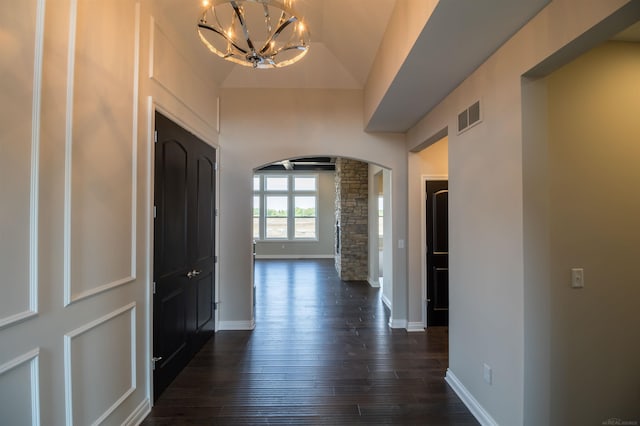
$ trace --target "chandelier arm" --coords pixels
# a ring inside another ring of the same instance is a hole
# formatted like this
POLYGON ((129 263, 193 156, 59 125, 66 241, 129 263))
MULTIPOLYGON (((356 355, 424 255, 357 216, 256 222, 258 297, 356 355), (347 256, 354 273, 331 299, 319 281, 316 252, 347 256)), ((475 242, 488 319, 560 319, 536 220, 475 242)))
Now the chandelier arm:
POLYGON ((283 23, 281 23, 274 33, 273 33, 265 43, 263 47, 260 51, 261 54, 264 54, 270 46, 271 42, 278 37, 283 30, 289 25, 297 20, 297 19, 294 15, 287 20, 283 23))
POLYGON ((226 40, 235 48, 239 51, 244 54, 248 53, 247 51, 239 46, 230 38, 227 35, 224 31, 219 30, 216 28, 200 22, 198 25, 199 28, 206 29, 212 31, 217 34, 221 36, 226 40))
POLYGON ((265 18, 265 22, 267 26, 267 32, 271 33, 270 32, 272 31, 271 18, 268 6, 265 2, 263 5, 263 9, 265 18))
POLYGON ((246 42, 251 52, 255 53, 255 49, 247 28, 245 19, 243 14, 236 2, 237 1, 231 1, 230 3, 236 14, 242 27, 246 42))

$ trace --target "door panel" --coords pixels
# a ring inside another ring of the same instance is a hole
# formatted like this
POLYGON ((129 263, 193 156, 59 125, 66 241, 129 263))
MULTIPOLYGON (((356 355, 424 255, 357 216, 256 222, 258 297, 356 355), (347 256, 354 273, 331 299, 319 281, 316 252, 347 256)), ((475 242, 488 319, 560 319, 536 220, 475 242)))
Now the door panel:
POLYGON ((160 242, 159 260, 157 264, 157 279, 188 268, 187 247, 188 242, 187 227, 187 152, 182 143, 171 139, 159 146, 159 158, 156 162, 156 172, 161 180, 156 186, 156 207, 159 211, 158 213, 163 219, 160 223, 159 233, 156 242, 160 242))
POLYGON ((215 213, 214 209, 215 201, 212 197, 214 193, 215 177, 215 170, 210 158, 200 157, 198 161, 196 196, 197 198, 197 231, 195 236, 197 243, 197 250, 195 256, 196 260, 200 261, 213 258, 214 249, 214 227, 215 213))
POLYGON ((448 279, 449 275, 448 266, 448 181, 426 181, 426 236, 427 254, 426 259, 427 281, 427 326, 443 326, 448 325, 449 284, 448 279))
POLYGON ((214 322, 215 202, 215 149, 203 142, 162 115, 156 114, 157 142, 155 146, 155 203, 156 209, 154 255, 154 357, 161 358, 154 366, 154 400, 164 390, 208 339, 213 335, 214 322))

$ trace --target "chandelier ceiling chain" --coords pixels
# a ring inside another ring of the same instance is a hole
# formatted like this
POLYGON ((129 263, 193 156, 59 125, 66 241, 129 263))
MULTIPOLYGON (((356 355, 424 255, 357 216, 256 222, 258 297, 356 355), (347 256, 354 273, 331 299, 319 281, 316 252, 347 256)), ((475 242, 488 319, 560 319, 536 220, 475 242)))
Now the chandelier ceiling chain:
POLYGON ((202 14, 197 25, 199 37, 205 46, 216 55, 234 63, 255 68, 278 68, 290 65, 302 59, 308 51, 310 42, 309 31, 299 15, 291 7, 292 0, 204 0, 202 14), (273 26, 272 17, 278 16, 277 25, 273 26))

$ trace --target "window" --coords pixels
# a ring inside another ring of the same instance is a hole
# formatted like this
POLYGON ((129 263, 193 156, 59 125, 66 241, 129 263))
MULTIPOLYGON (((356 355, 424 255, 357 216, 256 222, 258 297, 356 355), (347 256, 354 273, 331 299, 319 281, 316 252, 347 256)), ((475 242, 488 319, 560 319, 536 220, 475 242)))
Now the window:
POLYGON ((253 203, 253 234, 255 240, 315 240, 317 236, 317 223, 318 179, 317 175, 279 174, 259 174, 254 176, 253 183, 254 194, 253 203))

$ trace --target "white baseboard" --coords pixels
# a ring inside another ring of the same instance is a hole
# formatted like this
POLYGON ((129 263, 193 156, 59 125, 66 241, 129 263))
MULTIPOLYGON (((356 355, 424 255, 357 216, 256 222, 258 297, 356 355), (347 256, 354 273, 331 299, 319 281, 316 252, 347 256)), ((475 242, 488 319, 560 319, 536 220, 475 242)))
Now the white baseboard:
POLYGON ((372 277, 368 277, 367 282, 368 280, 369 285, 373 288, 379 288, 380 286, 380 284, 377 279, 373 279, 372 277))
POLYGON ((407 320, 403 319, 396 319, 390 318, 389 323, 388 322, 389 327, 396 329, 402 329, 402 328, 406 329, 407 327, 407 320))
POLYGON ((410 332, 425 332, 425 328, 423 323, 421 322, 408 322, 407 331, 410 332))
POLYGON ((241 321, 220 321, 218 330, 251 330, 255 329, 255 320, 243 320, 241 321))
POLYGON ((147 398, 141 402, 136 408, 127 418, 123 423, 123 425, 128 426, 136 426, 140 425, 150 412, 151 408, 150 400, 147 398))
POLYGON ((482 426, 498 426, 498 424, 473 396, 463 384, 459 380, 450 369, 447 369, 445 380, 458 396, 482 426))
POLYGON ((391 310, 391 304, 390 300, 385 296, 387 295, 381 294, 381 299, 384 305, 390 310, 391 310))
POLYGON ((260 255, 256 255, 256 260, 267 259, 290 259, 294 260, 301 259, 334 259, 334 255, 325 255, 321 254, 317 255, 292 254, 271 255, 264 254, 260 255))

